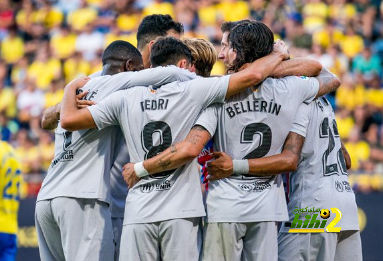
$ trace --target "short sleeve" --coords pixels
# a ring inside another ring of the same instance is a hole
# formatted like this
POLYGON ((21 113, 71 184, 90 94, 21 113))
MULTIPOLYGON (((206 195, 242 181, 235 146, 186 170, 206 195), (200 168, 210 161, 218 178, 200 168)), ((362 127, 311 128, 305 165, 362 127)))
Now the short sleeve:
POLYGON ((299 102, 309 103, 314 100, 319 90, 319 83, 317 79, 313 77, 299 76, 293 76, 294 80, 292 83, 293 85, 292 87, 296 89, 293 93, 300 99, 299 102))
POLYGON ((190 97, 192 99, 201 105, 202 108, 205 108, 214 103, 223 103, 225 99, 230 79, 230 75, 226 75, 228 76, 219 77, 205 78, 201 78, 187 82, 187 90, 190 97))
POLYGON ((298 134, 304 137, 306 137, 307 133, 307 128, 310 121, 310 117, 311 117, 313 105, 312 103, 308 104, 303 103, 300 106, 295 117, 292 127, 290 131, 298 134))
POLYGON ((211 137, 213 137, 215 133, 217 127, 218 121, 218 107, 223 106, 219 104, 213 104, 206 108, 201 114, 198 118, 194 126, 199 125, 203 127, 210 133, 211 137))
POLYGON ((119 124, 119 117, 121 114, 121 109, 123 108, 124 96, 124 91, 118 91, 113 93, 103 100, 97 104, 93 106, 87 108, 90 112, 93 118, 98 129, 102 129, 106 127, 119 124))

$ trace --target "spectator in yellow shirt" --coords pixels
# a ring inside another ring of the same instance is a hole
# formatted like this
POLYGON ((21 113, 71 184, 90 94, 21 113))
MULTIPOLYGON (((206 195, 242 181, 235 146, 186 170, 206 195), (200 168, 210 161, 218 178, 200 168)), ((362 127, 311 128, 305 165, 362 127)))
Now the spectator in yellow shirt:
POLYGON ((368 160, 370 156, 370 147, 368 143, 364 141, 360 140, 360 136, 359 131, 356 127, 351 131, 350 136, 348 142, 345 143, 345 146, 350 155, 352 164, 351 170, 359 170, 362 166, 364 162, 368 161, 368 160))
POLYGON ((95 8, 89 7, 86 1, 82 0, 81 4, 81 8, 75 10, 70 12, 68 15, 67 21, 71 28, 78 32, 80 32, 90 23, 91 23, 97 19, 97 11, 95 8))
POLYGON ((154 14, 164 14, 162 15, 168 14, 173 17, 174 17, 174 11, 173 6, 172 4, 168 2, 164 2, 161 0, 154 0, 154 1, 143 9, 143 16, 146 16, 154 14))
POLYGON ((58 33, 53 36, 50 42, 50 45, 54 56, 60 59, 64 59, 68 58, 75 52, 76 38, 77 38, 76 34, 72 33, 68 27, 67 26, 63 26, 58 33))
POLYGON ((30 66, 28 70, 28 77, 36 78, 36 84, 39 89, 46 91, 49 87, 50 84, 53 79, 60 77, 61 69, 61 64, 58 59, 50 58, 49 60, 47 51, 45 49, 41 49, 37 54, 36 59, 30 66))
POLYGON ((323 28, 326 22, 326 19, 328 15, 328 7, 326 3, 322 2, 319 0, 310 0, 303 8, 302 12, 304 17, 304 23, 303 21, 304 26, 307 31, 312 33, 318 30, 323 28))
POLYGON ((352 58, 353 58, 364 49, 364 45, 363 38, 355 33, 354 29, 351 26, 347 28, 345 37, 343 39, 340 43, 340 46, 342 51, 347 57, 352 58))
POLYGON ((247 2, 243 1, 233 0, 225 0, 220 2, 217 6, 218 11, 222 16, 224 21, 236 21, 240 20, 247 19, 250 17, 250 8, 247 2))
POLYGON ((75 52, 72 57, 65 61, 64 66, 64 72, 66 83, 68 83, 74 79, 80 76, 86 76, 90 74, 90 64, 84 60, 82 58, 82 54, 79 52, 75 52))
POLYGON ((58 103, 60 103, 63 97, 64 93, 64 83, 62 79, 56 79, 51 82, 49 90, 44 95, 45 104, 44 102, 44 108, 50 107, 55 105, 58 103))
POLYGON ((16 28, 12 27, 9 31, 9 33, 7 37, 2 41, 1 46, 1 57, 9 64, 13 64, 23 57, 24 53, 24 44, 23 40, 19 37, 17 35, 16 28))

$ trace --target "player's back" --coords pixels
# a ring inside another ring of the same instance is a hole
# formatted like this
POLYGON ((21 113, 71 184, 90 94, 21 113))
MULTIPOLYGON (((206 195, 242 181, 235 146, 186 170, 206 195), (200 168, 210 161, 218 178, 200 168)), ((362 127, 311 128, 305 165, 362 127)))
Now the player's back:
MULTIPOLYGON (((221 78, 199 79, 187 82, 174 82, 157 89, 139 87, 115 93, 97 106, 89 108, 97 125, 101 129, 107 126, 120 124, 122 128, 128 146, 131 162, 139 162, 152 157, 163 151, 175 143, 182 141, 187 135, 201 111, 213 102, 223 102, 230 77, 221 78)), ((175 170, 144 178, 130 190, 127 198, 124 224, 155 222, 175 218, 198 217, 205 215, 203 204, 197 164, 196 159, 193 162, 175 170)))
POLYGON ((20 168, 21 170, 21 165, 19 160, 16 155, 15 150, 8 144, 6 142, 0 141, 0 210, 0 233, 15 234, 17 233, 18 224, 17 221, 17 216, 19 205, 20 185, 22 178, 20 168))
MULTIPOLYGON (((297 170, 289 174, 289 203, 288 205, 290 220, 294 219, 294 211, 296 207, 300 209, 308 207, 308 208, 323 209, 338 208, 342 213, 342 220, 336 225, 344 230, 359 230, 357 216, 357 207, 355 201, 355 195, 349 183, 347 171, 345 162, 341 147, 341 143, 333 110, 330 104, 324 97, 315 100, 308 105, 302 105, 298 112, 292 131, 296 132, 306 137, 297 170)), ((331 215, 328 222, 330 222, 336 215, 331 215)), ((304 218, 304 214, 300 217, 304 218)))
MULTIPOLYGON (((250 159, 273 155, 280 153, 285 139, 291 127, 296 112, 302 102, 310 102, 316 95, 318 91, 318 82, 315 78, 297 77, 293 76, 279 79, 267 78, 257 89, 250 88, 230 97, 218 111, 218 124, 216 134, 214 138, 214 150, 225 152, 234 159, 250 159)), ((207 200, 209 222, 250 222, 270 220, 281 221, 287 218, 286 206, 281 177, 275 176, 258 177, 247 175, 239 175, 235 174, 226 179, 210 182, 207 200)))
MULTIPOLYGON (((53 160, 38 196, 38 200, 51 199, 59 196, 81 198, 95 198, 110 203, 110 171, 113 163, 117 155, 114 155, 116 145, 124 141, 120 128, 112 127, 101 130, 92 129, 79 131, 70 132, 62 129, 60 123, 55 133, 55 157, 53 160)), ((194 79, 196 76, 185 70, 173 66, 153 68, 136 72, 123 72, 112 76, 108 75, 93 78, 80 90, 89 92, 86 97, 87 100, 99 102, 115 91, 133 87, 138 85, 163 84, 177 80, 187 80, 194 79)), ((128 162, 128 154, 126 159, 128 162)))
MULTIPOLYGON (((117 141, 122 142, 123 137, 118 128, 114 127, 99 131, 95 129, 91 129, 71 132, 64 129, 59 125, 55 132, 55 156, 48 171, 47 177, 44 180, 38 196, 38 200, 50 199, 61 196, 80 198, 96 198, 106 202, 110 202, 109 187, 102 184, 109 184, 109 174, 103 178, 104 173, 109 172, 114 160, 113 152, 117 141)), ((122 80, 125 76, 123 74, 112 76, 100 76, 90 80, 87 85, 79 90, 89 92, 85 99, 99 102, 111 93, 122 88, 126 81, 122 80)))

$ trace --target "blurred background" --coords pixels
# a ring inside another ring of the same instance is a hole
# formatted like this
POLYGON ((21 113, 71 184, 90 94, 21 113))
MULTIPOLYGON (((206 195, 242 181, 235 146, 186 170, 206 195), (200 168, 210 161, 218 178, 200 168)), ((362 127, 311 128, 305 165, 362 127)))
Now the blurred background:
MULTIPOLYGON (((273 30, 276 38, 282 39, 288 43, 292 57, 313 57, 340 77, 342 84, 338 91, 327 96, 336 113, 340 135, 352 158, 352 169, 349 176, 360 208, 360 219, 365 260, 383 260, 383 250, 379 245, 383 229, 383 134, 383 101, 382 78, 383 43, 383 2, 379 0, 323 0, 250 0, 246 1, 228 0, 224 1, 204 0, 138 0, 0 0, 0 127, 1 139, 9 142, 15 147, 22 162, 24 179, 20 209, 19 260, 34 260, 37 244, 33 216, 35 198, 54 154, 54 133, 42 130, 40 126, 41 116, 44 109, 61 101, 64 85, 76 77, 93 73, 102 69, 101 59, 102 51, 113 40, 122 39, 136 45, 136 30, 143 16, 156 13, 169 14, 176 20, 184 24, 185 37, 205 38, 211 41, 219 52, 221 37, 220 25, 224 21, 232 21, 251 18, 264 22, 273 30)), ((213 75, 225 74, 225 67, 218 61, 213 70, 213 75)))

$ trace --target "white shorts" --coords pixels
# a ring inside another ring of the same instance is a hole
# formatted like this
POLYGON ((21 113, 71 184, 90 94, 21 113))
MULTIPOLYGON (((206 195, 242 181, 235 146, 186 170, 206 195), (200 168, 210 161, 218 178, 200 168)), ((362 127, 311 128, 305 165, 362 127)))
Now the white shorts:
POLYGON ((279 261, 289 261, 294 260, 298 261, 302 260, 306 261, 311 260, 326 261, 330 260, 341 261, 362 261, 362 253, 361 240, 359 231, 342 231, 338 233, 279 233, 278 239, 279 249, 279 261))
POLYGON ((113 260, 114 250, 112 225, 110 212, 108 204, 94 199, 81 199, 62 197, 40 201, 36 203, 36 210, 35 217, 39 246, 40 256, 42 261, 47 261, 74 260, 79 261, 98 260, 102 261, 113 260))
POLYGON ((131 260, 138 261, 157 261, 161 260, 166 261, 198 261, 200 257, 202 237, 201 235, 200 222, 201 218, 189 218, 187 219, 176 219, 151 223, 124 225, 121 238, 120 257, 120 261, 127 261, 131 260))
POLYGON ((277 226, 276 222, 251 222, 249 223, 206 223, 204 228, 203 257, 203 261, 253 261, 257 260, 268 261, 276 261, 278 252, 277 235, 277 226))

